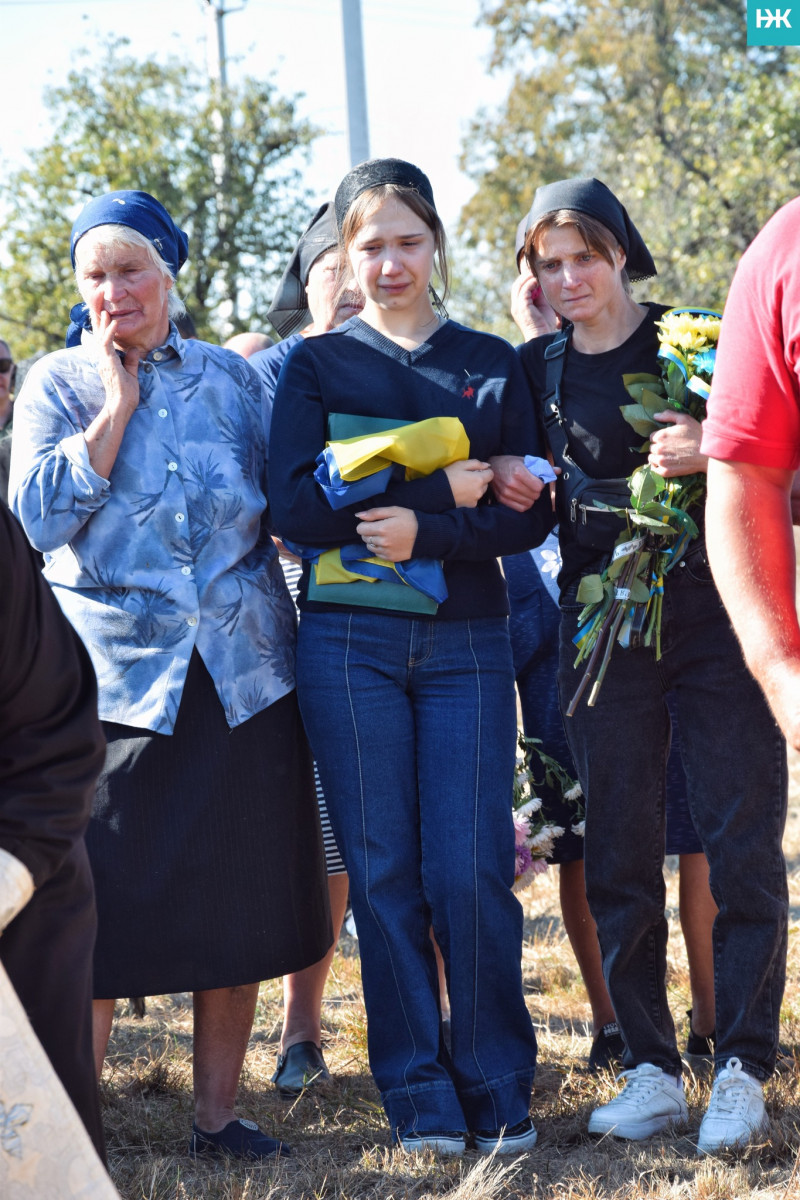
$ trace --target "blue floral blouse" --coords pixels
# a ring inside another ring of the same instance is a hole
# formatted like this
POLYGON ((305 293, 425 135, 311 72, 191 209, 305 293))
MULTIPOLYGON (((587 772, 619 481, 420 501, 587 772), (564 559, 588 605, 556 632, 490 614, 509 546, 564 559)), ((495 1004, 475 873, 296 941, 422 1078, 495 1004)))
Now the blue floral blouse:
POLYGON ((33 545, 45 554, 45 573, 63 609, 89 650, 98 677, 101 718, 169 734, 174 727, 192 650, 196 646, 213 679, 230 727, 235 727, 294 688, 295 613, 266 523, 268 406, 258 377, 242 357, 204 342, 181 339, 173 325, 165 345, 149 353, 139 366, 140 402, 128 425, 109 481, 92 470, 83 432, 105 404, 93 339, 88 335, 81 346, 52 353, 32 366, 16 403, 10 485, 11 504, 33 545))

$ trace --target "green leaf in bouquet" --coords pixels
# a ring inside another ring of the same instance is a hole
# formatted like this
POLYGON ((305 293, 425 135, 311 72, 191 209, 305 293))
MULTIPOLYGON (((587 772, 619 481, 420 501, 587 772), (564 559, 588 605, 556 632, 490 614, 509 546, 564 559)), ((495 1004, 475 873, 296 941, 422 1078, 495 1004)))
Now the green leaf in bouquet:
POLYGON ((637 508, 647 504, 666 489, 666 483, 664 478, 656 473, 648 464, 637 469, 630 478, 630 488, 633 499, 637 508))
POLYGON ((631 520, 633 524, 647 529, 651 529, 666 537, 672 537, 676 535, 678 531, 673 527, 663 521, 652 516, 645 511, 635 510, 631 515, 631 520))
POLYGON ((691 538, 696 538, 699 534, 699 530, 697 524, 688 512, 682 508, 674 508, 671 510, 675 522, 681 529, 687 532, 691 538))
POLYGON ((685 408, 687 391, 686 382, 683 373, 679 367, 670 361, 667 368, 666 393, 669 399, 685 408))
POLYGON ((626 516, 629 510, 627 506, 625 507, 610 504, 606 502, 596 499, 593 506, 598 509, 619 514, 621 516, 626 516))
POLYGON ((666 399, 663 393, 658 393, 650 389, 645 388, 642 393, 640 403, 650 418, 654 418, 655 414, 664 411, 666 399))
POLYGON ((683 518, 686 514, 668 504, 652 501, 637 510, 641 514, 660 522, 664 528, 672 527, 673 531, 678 531, 684 528, 683 518))
POLYGON ((599 574, 584 576, 580 582, 576 598, 578 603, 585 605, 590 605, 600 603, 604 600, 604 593, 603 580, 599 574))
POLYGON ((630 585, 630 600, 639 604, 646 603, 650 597, 650 587, 645 581, 639 578, 635 578, 630 585))
POLYGON ((657 394, 666 395, 663 381, 660 376, 652 375, 645 373, 637 374, 623 374, 623 382, 629 394, 634 401, 640 404, 643 391, 649 390, 657 394))
POLYGON ((661 383, 661 376, 649 373, 629 373, 622 376, 625 387, 628 388, 632 385, 639 384, 657 385, 661 383))
POLYGON ((658 423, 652 420, 646 409, 641 404, 621 405, 620 410, 623 417, 638 435, 648 437, 662 426, 658 423))

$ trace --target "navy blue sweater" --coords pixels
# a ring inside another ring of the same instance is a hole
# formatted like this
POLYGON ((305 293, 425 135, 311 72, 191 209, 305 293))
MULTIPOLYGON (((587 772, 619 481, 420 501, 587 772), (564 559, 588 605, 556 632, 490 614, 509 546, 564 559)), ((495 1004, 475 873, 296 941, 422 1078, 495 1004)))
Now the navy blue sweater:
MULTIPOLYGON (((504 582, 496 558, 538 546, 554 523, 547 489, 528 513, 518 513, 487 498, 475 508, 457 507, 444 469, 421 479, 394 484, 384 494, 339 510, 332 509, 313 478, 315 459, 326 443, 329 413, 344 413, 412 422, 438 416, 459 417, 470 440, 470 457, 485 460, 495 454, 543 454, 530 391, 517 355, 504 340, 448 321, 420 346, 408 352, 356 317, 323 336, 306 339, 291 350, 281 370, 276 391, 270 435, 270 501, 273 524, 280 535, 298 543, 324 548, 359 542, 355 512, 394 504, 414 510, 419 525, 413 556, 443 559, 449 598, 438 608, 438 620, 505 615, 508 609, 504 582)), ((304 578, 299 607, 315 611, 343 607, 306 601, 304 578)))

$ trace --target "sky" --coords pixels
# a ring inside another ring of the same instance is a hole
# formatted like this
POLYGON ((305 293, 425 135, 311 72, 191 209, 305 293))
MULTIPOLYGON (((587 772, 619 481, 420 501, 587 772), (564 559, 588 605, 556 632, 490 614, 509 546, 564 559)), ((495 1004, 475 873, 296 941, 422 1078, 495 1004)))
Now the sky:
MULTIPOLYGON (((450 230, 474 187, 458 170, 457 159, 469 121, 481 107, 501 103, 509 80, 489 75, 490 31, 476 25, 482 0, 361 0, 371 156, 400 156, 416 163, 430 175, 441 216, 450 230)), ((3 31, 3 66, 0 75, 0 163, 5 174, 24 163, 26 150, 46 142, 52 130, 42 101, 43 89, 65 81, 74 53, 100 35, 118 34, 130 39, 130 52, 140 57, 176 55, 205 67, 208 5, 204 0, 0 0, 0 25, 3 31)), ((344 59, 340 0, 228 0, 224 28, 230 82, 246 74, 262 77, 272 73, 282 94, 304 93, 298 112, 327 131, 317 144, 305 179, 317 200, 328 199, 348 167, 344 59)))

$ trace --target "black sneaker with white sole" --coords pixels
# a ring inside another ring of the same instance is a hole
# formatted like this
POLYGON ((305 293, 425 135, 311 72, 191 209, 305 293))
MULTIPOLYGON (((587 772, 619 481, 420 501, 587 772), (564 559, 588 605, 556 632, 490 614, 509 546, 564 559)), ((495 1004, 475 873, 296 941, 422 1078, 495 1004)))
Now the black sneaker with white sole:
POLYGON ((538 1135, 531 1118, 527 1117, 515 1126, 492 1131, 486 1130, 479 1130, 474 1133, 474 1141, 476 1150, 483 1155, 488 1155, 495 1152, 499 1155, 507 1155, 527 1151, 535 1145, 538 1135))

